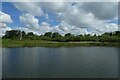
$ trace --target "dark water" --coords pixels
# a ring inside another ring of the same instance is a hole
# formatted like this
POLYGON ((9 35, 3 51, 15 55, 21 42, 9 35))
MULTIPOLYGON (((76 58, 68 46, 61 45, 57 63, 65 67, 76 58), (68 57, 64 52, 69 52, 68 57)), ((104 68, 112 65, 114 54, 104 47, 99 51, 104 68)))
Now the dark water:
POLYGON ((6 78, 52 78, 50 77, 55 78, 117 78, 118 76, 118 48, 116 47, 84 47, 66 48, 62 47, 60 48, 48 48, 37 47, 33 48, 3 48, 3 77, 6 78))

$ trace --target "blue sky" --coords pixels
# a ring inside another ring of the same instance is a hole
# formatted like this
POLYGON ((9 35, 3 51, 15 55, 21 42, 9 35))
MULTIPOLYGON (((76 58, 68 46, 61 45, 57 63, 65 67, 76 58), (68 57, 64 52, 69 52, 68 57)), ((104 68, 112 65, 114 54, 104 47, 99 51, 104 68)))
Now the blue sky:
POLYGON ((21 24, 19 20, 19 17, 22 13, 14 7, 11 3, 7 2, 3 2, 5 3, 2 3, 2 11, 7 14, 11 15, 12 20, 13 18, 13 23, 8 25, 11 27, 21 26, 21 24))
MULTIPOLYGON (((12 20, 13 18, 13 23, 8 25, 11 27, 15 27, 20 26, 22 27, 24 25, 20 22, 19 17, 19 16, 23 14, 24 12, 19 11, 18 9, 14 7, 14 5, 10 2, 3 2, 2 5, 2 11, 7 14, 11 15, 12 20)), ((60 23, 58 19, 57 20, 57 15, 53 13, 49 12, 45 12, 49 15, 49 21, 48 18, 47 20, 45 16, 36 16, 37 19, 39 19, 39 23, 44 22, 46 22, 50 24, 51 26, 55 26, 59 24, 60 23)))
POLYGON ((39 23, 43 22, 47 22, 48 23, 52 26, 55 26, 59 24, 60 23, 58 19, 56 14, 49 12, 45 12, 48 14, 49 18, 50 19, 46 19, 46 17, 44 16, 37 17, 35 18, 39 19, 39 23))
POLYGON ((107 23, 111 23, 120 24, 118 21, 119 20, 111 20, 107 23))

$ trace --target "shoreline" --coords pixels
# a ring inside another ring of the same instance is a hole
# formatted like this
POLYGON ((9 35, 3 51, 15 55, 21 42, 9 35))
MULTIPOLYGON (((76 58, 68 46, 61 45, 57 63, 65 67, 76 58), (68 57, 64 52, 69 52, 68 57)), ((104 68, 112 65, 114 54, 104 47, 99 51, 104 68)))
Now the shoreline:
POLYGON ((108 42, 97 42, 89 41, 75 42, 60 42, 50 41, 36 40, 21 40, 23 41, 15 40, 4 40, 6 39, 2 40, 2 48, 13 48, 28 47, 50 47, 50 48, 54 47, 52 48, 57 47, 120 47, 120 42, 110 42, 112 43, 108 42))

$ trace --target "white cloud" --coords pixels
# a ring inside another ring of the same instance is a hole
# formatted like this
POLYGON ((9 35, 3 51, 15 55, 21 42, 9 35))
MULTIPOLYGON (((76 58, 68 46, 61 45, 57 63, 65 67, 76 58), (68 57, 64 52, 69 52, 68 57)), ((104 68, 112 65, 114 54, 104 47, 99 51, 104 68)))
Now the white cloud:
POLYGON ((23 12, 32 14, 33 15, 40 16, 44 14, 43 10, 41 8, 38 3, 30 2, 18 2, 20 3, 17 2, 15 3, 13 3, 15 7, 19 10, 23 12))
POLYGON ((34 15, 30 14, 26 13, 28 14, 23 14, 23 15, 19 17, 20 21, 25 24, 24 26, 26 31, 26 28, 28 28, 27 31, 27 33, 29 29, 30 31, 28 32, 32 32, 31 31, 35 33, 38 32, 38 34, 42 34, 46 32, 46 31, 50 31, 51 29, 50 25, 46 22, 41 22, 43 23, 39 24, 39 20, 37 18, 36 19, 34 15))
POLYGON ((98 29, 102 31, 104 32, 108 32, 117 31, 118 29, 118 25, 113 23, 108 23, 104 24, 100 26, 99 27, 98 29), (99 29, 99 28, 100 28, 101 29, 99 29))
POLYGON ((86 34, 88 33, 86 28, 83 28, 70 25, 67 23, 63 21, 62 21, 60 25, 59 23, 58 29, 57 29, 59 33, 63 34, 70 33, 75 35, 86 34))
POLYGON ((34 28, 38 29, 39 27, 39 23, 38 25, 39 20, 35 18, 36 17, 30 14, 22 14, 24 15, 20 16, 20 21, 24 23, 26 27, 28 27, 34 29, 34 28))
POLYGON ((13 22, 10 15, 7 14, 0 11, 0 23, 12 23, 13 22))
POLYGON ((72 3, 58 2, 60 3, 55 2, 51 2, 35 3, 31 2, 33 3, 14 3, 15 7, 21 11, 25 13, 24 15, 20 16, 20 21, 24 23, 25 25, 25 27, 27 27, 32 30, 34 31, 32 32, 37 32, 38 34, 42 34, 49 31, 58 32, 62 34, 68 33, 69 32, 73 34, 88 34, 86 33, 92 34, 96 33, 97 34, 101 34, 105 32, 108 32, 117 30, 117 24, 113 23, 106 23, 109 21, 113 19, 117 18, 117 10, 118 8, 116 3, 108 3, 110 2, 101 3, 99 2, 94 4, 94 2, 92 3, 83 3, 85 2, 79 3, 72 3), (46 12, 50 12, 58 15, 58 19, 60 22, 57 26, 53 26, 51 27, 47 22, 43 22, 40 24, 38 19, 34 16, 43 16, 43 15, 47 18, 45 19, 50 19, 49 17, 49 13, 46 12))
POLYGON ((96 2, 85 2, 87 3, 83 3, 81 7, 80 5, 81 9, 83 9, 85 12, 89 13, 93 13, 91 14, 95 15, 96 18, 106 20, 113 19, 117 17, 118 13, 118 3, 116 2, 111 2, 113 3, 109 2, 98 2, 100 3, 96 2))
POLYGON ((9 30, 12 30, 10 29, 12 28, 8 27, 8 24, 13 22, 10 15, 2 12, 0 10, 0 37, 6 34, 4 33, 9 30))
POLYGON ((103 1, 99 0, 23 0, 25 1, 21 0, 4 0, 1 2, 119 2, 119 0, 101 0, 103 1))
POLYGON ((61 16, 61 20, 71 25, 74 26, 82 28, 89 27, 93 25, 95 25, 101 22, 101 21, 96 19, 94 15, 90 13, 86 13, 82 10, 78 8, 73 6, 73 7, 67 9, 65 13, 61 16))
POLYGON ((4 35, 5 35, 6 31, 13 30, 11 28, 7 26, 8 25, 4 23, 0 23, 0 37, 4 35))
POLYGON ((60 13, 64 12, 69 5, 68 3, 62 2, 44 2, 39 4, 42 8, 43 6, 45 10, 50 11, 56 13, 60 13))
POLYGON ((49 26, 51 25, 46 22, 42 22, 41 25, 44 26, 49 26))

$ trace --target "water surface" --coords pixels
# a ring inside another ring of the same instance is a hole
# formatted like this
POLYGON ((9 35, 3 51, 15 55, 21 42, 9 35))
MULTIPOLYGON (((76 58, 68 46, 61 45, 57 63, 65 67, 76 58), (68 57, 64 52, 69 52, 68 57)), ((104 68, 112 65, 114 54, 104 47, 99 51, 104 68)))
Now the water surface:
POLYGON ((3 60, 3 77, 6 78, 117 78, 118 76, 118 48, 116 47, 84 47, 66 48, 63 47, 59 48, 47 48, 39 47, 35 47, 33 48, 3 48, 3 56, 2 54, 3 60))

